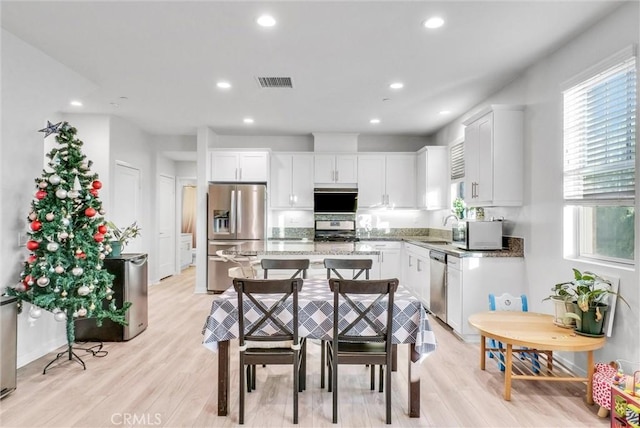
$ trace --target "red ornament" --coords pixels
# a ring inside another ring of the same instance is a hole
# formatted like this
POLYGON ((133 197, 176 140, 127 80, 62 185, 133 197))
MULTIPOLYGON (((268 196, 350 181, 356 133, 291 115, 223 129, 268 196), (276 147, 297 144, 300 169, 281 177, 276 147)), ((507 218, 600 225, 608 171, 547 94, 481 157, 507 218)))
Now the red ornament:
POLYGON ((32 254, 28 257, 27 261, 29 264, 33 264, 37 260, 37 256, 36 256, 32 254))
POLYGON ((96 210, 94 208, 90 207, 88 207, 84 212, 87 217, 92 217, 96 215, 96 210))
POLYGON ((33 280, 31 276, 29 275, 27 275, 23 280, 24 285, 27 286, 27 290, 29 286, 30 284, 28 283, 33 283, 33 280))
POLYGON ((97 197, 98 197, 99 193, 97 189, 90 189, 89 192, 92 196, 97 197))
POLYGON ((79 252, 81 253, 76 254, 76 258, 81 259, 86 259, 86 254, 83 252, 79 252))
POLYGON ((30 225, 31 230, 33 231, 37 231, 41 229, 42 225, 41 221, 35 220, 30 225))
POLYGON ((104 239, 104 235, 101 233, 97 233, 93 235, 94 240, 97 242, 102 242, 104 239))
POLYGON ((102 183, 100 181, 96 180, 97 181, 93 181, 92 185, 93 189, 101 189, 102 185, 102 183))
POLYGON ((31 251, 33 251, 39 248, 39 243, 36 241, 31 240, 26 243, 27 250, 28 249, 31 251))
POLYGON ((97 229, 100 234, 106 234, 108 230, 106 226, 107 225, 101 224, 103 225, 99 225, 97 229))
POLYGON ((44 199, 47 195, 46 191, 40 190, 36 192, 35 197, 40 200, 44 199))

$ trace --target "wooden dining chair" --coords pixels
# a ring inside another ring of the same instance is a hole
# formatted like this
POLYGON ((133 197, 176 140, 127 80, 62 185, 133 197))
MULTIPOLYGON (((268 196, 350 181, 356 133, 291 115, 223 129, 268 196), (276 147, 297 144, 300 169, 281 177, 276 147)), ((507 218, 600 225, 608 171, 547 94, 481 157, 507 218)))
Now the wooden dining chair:
MULTIPOLYGON (((264 279, 269 279, 269 272, 275 275, 275 271, 294 271, 289 278, 292 279, 298 277, 305 279, 307 278, 307 273, 310 263, 310 259, 261 259, 261 267, 264 273, 264 279)), ((306 374, 306 339, 301 337, 301 342, 303 347, 302 351, 302 359, 301 363, 302 367, 301 373, 306 374)), ((252 374, 251 378, 253 382, 250 388, 255 390, 256 369, 253 365, 251 368, 252 374)), ((306 376, 304 374, 301 379, 302 390, 306 389, 306 376)))
POLYGON ((333 339, 327 342, 327 356, 329 363, 329 388, 333 394, 333 423, 337 423, 338 401, 338 368, 340 364, 367 364, 381 366, 381 382, 383 378, 383 367, 386 366, 386 379, 387 387, 385 392, 386 424, 391 424, 391 398, 392 330, 394 295, 398 286, 398 279, 366 280, 348 280, 331 278, 329 284, 334 297, 333 310, 333 339), (347 313, 359 315, 351 321, 352 317, 346 317, 347 313), (380 316, 386 312, 386 317, 380 316))
MULTIPOLYGON (((372 259, 343 259, 325 258, 323 262, 324 266, 327 270, 327 279, 334 277, 341 279, 345 279, 343 275, 349 274, 347 279, 370 279, 370 273, 373 263, 372 259), (360 277, 364 275, 364 278, 360 277)), ((321 388, 325 387, 326 348, 326 341, 321 340, 321 388)), ((371 366, 371 390, 375 390, 375 366, 371 366)))
MULTIPOLYGON (((528 303, 527 296, 523 294, 519 296, 514 296, 508 293, 504 293, 497 296, 491 292, 489 295, 489 309, 493 311, 517 311, 528 312, 528 303)), ((539 372, 540 366, 538 355, 536 352, 527 353, 519 352, 521 358, 524 359, 525 357, 530 359, 532 363, 532 371, 537 374, 539 372)), ((501 371, 505 371, 504 355, 499 353, 496 360, 501 371)), ((489 339, 489 347, 494 348, 503 348, 502 343, 493 339, 489 339)), ((492 351, 488 351, 489 358, 494 358, 494 355, 492 351)))
POLYGON ((293 423, 298 424, 298 392, 302 390, 300 379, 303 375, 300 354, 303 348, 298 335, 298 315, 299 311, 298 294, 302 288, 303 280, 299 278, 291 279, 251 279, 235 278, 232 283, 238 295, 239 342, 239 386, 239 424, 244 424, 245 398, 245 365, 247 370, 247 386, 250 393, 250 385, 255 385, 255 373, 249 368, 258 364, 291 364, 293 368, 293 423), (290 328, 277 318, 277 314, 282 311, 290 311, 292 320, 290 328), (251 320, 246 318, 244 302, 252 302, 251 320), (272 295, 277 296, 274 304, 268 306, 265 302, 265 295, 272 295), (265 328, 274 331, 267 336, 260 331, 265 328), (290 297, 293 301, 290 309, 285 305, 290 297))
POLYGON ((269 274, 267 273, 271 270, 296 270, 289 278, 294 278, 299 276, 305 280, 307 277, 307 273, 310 263, 309 259, 261 259, 261 266, 264 272, 264 279, 268 279, 269 274))

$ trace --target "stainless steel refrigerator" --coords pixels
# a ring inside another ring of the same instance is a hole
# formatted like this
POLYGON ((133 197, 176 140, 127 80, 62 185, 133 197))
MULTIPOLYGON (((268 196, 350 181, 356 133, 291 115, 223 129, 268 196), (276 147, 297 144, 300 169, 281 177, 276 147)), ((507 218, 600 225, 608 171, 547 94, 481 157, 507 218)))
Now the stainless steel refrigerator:
MULTIPOLYGON (((75 319, 75 336, 77 341, 128 341, 143 332, 148 327, 148 289, 147 254, 141 253, 130 253, 104 259, 104 268, 114 275, 112 288, 114 292, 113 297, 116 301, 116 307, 121 308, 124 301, 131 302, 131 307, 126 311, 125 318, 128 324, 124 326, 107 319, 103 320, 102 326, 98 327, 95 319, 75 319)), ((108 305, 108 301, 104 301, 104 308, 108 305)))
POLYGON ((241 243, 260 243, 266 239, 266 184, 210 184, 208 191, 208 240, 207 287, 209 291, 219 292, 227 289, 231 284, 231 280, 228 275, 228 269, 237 265, 218 256, 215 252, 230 248, 241 243))

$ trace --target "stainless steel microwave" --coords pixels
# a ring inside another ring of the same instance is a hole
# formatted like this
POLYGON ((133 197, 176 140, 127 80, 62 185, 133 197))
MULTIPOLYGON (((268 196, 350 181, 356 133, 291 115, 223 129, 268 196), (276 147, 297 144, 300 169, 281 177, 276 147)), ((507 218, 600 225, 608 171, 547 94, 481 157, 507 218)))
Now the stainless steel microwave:
POLYGON ((503 248, 502 241, 502 221, 474 221, 460 220, 457 224, 452 227, 452 244, 457 247, 467 250, 499 250, 503 248))

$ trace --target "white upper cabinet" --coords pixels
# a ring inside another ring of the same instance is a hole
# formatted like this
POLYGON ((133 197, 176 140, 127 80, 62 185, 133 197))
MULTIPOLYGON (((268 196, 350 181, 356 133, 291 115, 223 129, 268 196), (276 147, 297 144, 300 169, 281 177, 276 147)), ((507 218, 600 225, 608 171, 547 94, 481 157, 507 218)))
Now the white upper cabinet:
POLYGON ((267 182, 268 178, 268 152, 239 152, 217 151, 210 151, 210 158, 209 181, 244 182, 267 182))
POLYGON ((371 154, 371 155, 358 155, 358 208, 368 208, 386 206, 397 208, 416 208, 416 181, 415 177, 416 169, 416 154, 371 154))
POLYGON ((522 206, 523 190, 523 114, 522 107, 516 106, 494 106, 480 112, 464 122, 465 127, 465 201, 468 206, 522 206))
POLYGON ((301 209, 313 209, 314 167, 314 154, 290 153, 278 153, 271 156, 270 204, 272 208, 301 209))
POLYGON ((416 188, 416 203, 418 208, 428 210, 444 209, 448 207, 448 147, 429 146, 423 148, 417 153, 416 164, 416 175, 417 179, 416 188))
POLYGON ((358 157, 354 154, 315 154, 314 159, 314 171, 315 183, 323 183, 327 184, 336 183, 344 184, 349 183, 353 184, 357 183, 357 174, 358 168, 357 161, 358 157))

